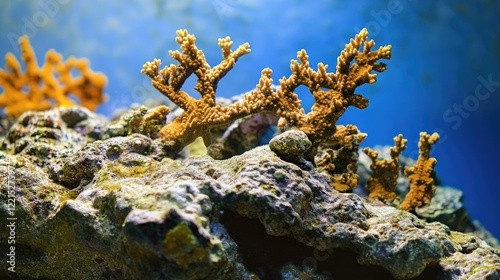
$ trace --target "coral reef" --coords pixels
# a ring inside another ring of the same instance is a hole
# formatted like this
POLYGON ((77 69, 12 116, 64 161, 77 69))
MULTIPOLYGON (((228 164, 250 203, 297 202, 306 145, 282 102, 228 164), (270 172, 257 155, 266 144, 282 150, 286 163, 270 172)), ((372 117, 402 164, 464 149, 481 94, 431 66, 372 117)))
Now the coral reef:
MULTIPOLYGON (((0 269, 0 278, 47 279, 263 279, 495 279, 500 277, 500 251, 497 241, 468 216, 462 206, 460 194, 444 188, 437 191, 438 198, 430 201, 435 185, 433 170, 436 160, 429 157, 430 149, 440 136, 422 133, 419 144, 420 156, 411 168, 410 160, 399 155, 407 142, 401 136, 395 137, 395 146, 389 152, 391 160, 378 160, 379 153, 367 148, 365 158, 358 161, 360 144, 367 137, 353 125, 336 125, 337 120, 349 106, 365 108, 368 100, 353 92, 357 86, 375 81, 374 71, 383 72, 387 67, 377 60, 390 57, 390 45, 371 52, 374 42, 367 40, 368 33, 364 28, 345 48, 338 59, 336 73, 327 73, 327 66, 319 63, 317 72, 311 69, 305 51, 298 51, 298 61, 291 61, 292 74, 273 87, 270 69, 264 69, 257 88, 234 102, 216 102, 215 94, 218 82, 250 48, 247 43, 232 51, 229 37, 219 41, 224 61, 211 68, 187 31, 178 31, 177 41, 183 49, 169 54, 180 63, 159 70, 160 60, 144 64, 143 72, 153 79, 153 85, 180 108, 161 106, 151 109, 141 106, 125 113, 111 123, 81 106, 59 107, 41 112, 25 112, 11 125, 6 125, 0 137, 0 201, 10 201, 0 205, 0 216, 15 218, 15 274, 5 269, 0 269), (354 193, 358 184, 368 185, 372 198, 400 192, 400 187, 408 194, 400 209, 354 193), (294 91, 299 86, 307 86, 316 102, 310 113, 305 114, 294 91), (201 136, 208 147, 208 154, 192 156, 178 152, 201 136), (180 88, 192 73, 199 79, 195 89, 202 95, 198 101, 180 88), (264 144, 256 147, 264 131, 277 123, 285 131, 264 144), (373 179, 368 179, 369 157, 373 160, 373 179), (403 165, 407 180, 398 177, 403 165)), ((12 256, 0 254, 2 267, 12 260, 12 256)), ((7 240, 10 232, 0 230, 0 239, 7 240)))
POLYGON ((106 99, 103 90, 107 82, 104 74, 91 71, 87 60, 71 57, 63 63, 61 55, 52 49, 46 53, 45 63, 42 67, 38 66, 35 54, 26 35, 19 38, 20 49, 22 53, 21 57, 25 64, 25 72, 23 73, 19 62, 11 52, 5 56, 6 62, 5 70, 0 69, 0 86, 4 89, 0 96, 0 108, 4 108, 6 114, 11 117, 18 117, 24 112, 30 110, 42 111, 57 106, 70 106, 75 104, 72 97, 76 98, 81 105, 93 111, 106 99), (76 78, 71 74, 76 69, 81 75, 76 78))
POLYGON ((224 107, 215 105, 215 98, 217 83, 234 65, 241 56, 250 52, 248 42, 240 46, 234 51, 231 50, 232 42, 229 37, 218 40, 224 60, 212 69, 206 61, 203 52, 195 46, 196 38, 185 30, 177 30, 177 41, 181 46, 182 52, 171 50, 170 55, 180 64, 167 66, 160 70, 161 61, 158 59, 144 64, 142 72, 151 78, 153 86, 164 95, 184 110, 183 114, 164 127, 161 132, 162 139, 170 146, 173 151, 177 152, 200 136, 204 139, 206 146, 212 144, 210 132, 211 128, 230 123, 245 116, 263 112, 268 112, 281 117, 279 124, 281 128, 293 128, 304 131, 313 144, 306 157, 312 160, 319 144, 331 140, 336 130, 336 122, 349 106, 360 108, 367 108, 368 100, 353 91, 360 85, 376 82, 376 75, 372 71, 381 72, 386 70, 386 65, 377 61, 381 59, 389 59, 391 55, 391 46, 384 46, 375 51, 371 50, 375 44, 373 40, 367 41, 368 32, 365 28, 345 46, 337 61, 336 73, 327 72, 327 65, 319 63, 317 72, 310 68, 306 51, 302 50, 297 53, 298 60, 291 60, 292 75, 280 79, 280 86, 275 90, 272 86, 271 72, 269 68, 264 69, 256 89, 245 95, 242 101, 224 107), (295 89, 300 86, 306 86, 313 95, 315 102, 310 113, 305 114, 295 89), (193 88, 200 93, 201 98, 197 100, 181 89, 187 78, 193 74, 197 76, 197 85, 193 88))
MULTIPOLYGON (((0 148, 0 200, 6 201, 11 193, 17 207, 11 211, 5 203, 0 206, 0 217, 14 215, 20 228, 16 236, 16 276, 21 279, 38 278, 62 279, 75 277, 101 279, 291 279, 314 277, 321 279, 468 279, 485 278, 494 279, 500 274, 500 252, 474 235, 453 231, 440 222, 425 222, 411 213, 364 199, 353 193, 340 193, 329 186, 329 174, 316 171, 311 165, 297 164, 283 160, 264 145, 225 160, 216 160, 207 155, 177 160, 156 154, 155 140, 137 133, 96 141, 72 130, 92 131, 93 124, 99 122, 98 116, 78 107, 25 114, 31 121, 32 133, 30 137, 47 132, 47 120, 65 124, 59 129, 69 132, 71 137, 53 139, 53 149, 67 152, 48 154, 42 166, 34 163, 38 157, 14 150, 0 148), (16 192, 9 192, 12 185, 16 192), (79 145, 68 145, 74 141, 79 145)), ((14 135, 23 131, 26 124, 18 121, 6 135, 14 135)), ((0 278, 10 278, 7 269, 1 269, 0 278)), ((0 239, 6 240, 8 231, 0 231, 0 239)), ((2 254, 0 262, 6 264, 7 256, 2 254)))

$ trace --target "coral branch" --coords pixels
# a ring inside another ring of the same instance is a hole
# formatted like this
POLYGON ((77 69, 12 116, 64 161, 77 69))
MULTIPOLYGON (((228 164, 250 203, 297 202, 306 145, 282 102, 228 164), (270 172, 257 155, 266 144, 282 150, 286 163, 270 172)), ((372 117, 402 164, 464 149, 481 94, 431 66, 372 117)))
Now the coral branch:
POLYGON ((424 132, 420 132, 419 151, 419 156, 416 163, 411 167, 405 167, 405 175, 410 179, 410 192, 406 195, 405 199, 401 205, 401 209, 410 211, 422 205, 429 203, 431 199, 435 189, 433 175, 433 168, 437 162, 437 159, 429 157, 431 146, 437 142, 439 138, 439 136, 436 132, 431 135, 424 132))
POLYGON ((223 60, 216 66, 211 68, 206 61, 203 52, 195 46, 196 38, 185 30, 177 31, 177 41, 181 46, 182 52, 171 50, 170 55, 180 64, 171 65, 159 70, 160 60, 156 59, 143 65, 142 72, 151 78, 153 86, 185 111, 182 115, 163 128, 161 133, 163 141, 169 145, 173 152, 177 152, 199 136, 203 137, 206 145, 210 144, 210 128, 229 123, 239 118, 256 113, 267 112, 281 117, 279 124, 281 128, 294 128, 304 131, 313 144, 306 158, 312 160, 319 143, 331 141, 336 131, 336 122, 349 106, 364 108, 368 105, 368 101, 360 95, 354 94, 354 89, 362 84, 375 82, 376 75, 372 71, 383 72, 386 68, 385 64, 376 62, 380 59, 388 59, 391 55, 391 45, 382 47, 375 51, 371 51, 374 41, 366 42, 368 33, 364 28, 347 46, 338 58, 337 73, 327 73, 327 66, 319 63, 317 72, 310 68, 307 54, 304 49, 297 53, 297 60, 292 60, 290 66, 292 73, 289 77, 280 79, 280 85, 275 91, 272 86, 271 70, 267 68, 262 70, 262 74, 256 89, 247 94, 242 101, 224 107, 215 105, 215 95, 218 82, 232 69, 239 57, 250 52, 248 42, 240 46, 234 51, 230 50, 233 43, 228 37, 219 40, 223 60), (306 114, 294 89, 300 86, 306 86, 313 95, 315 103, 310 113, 306 114), (197 85, 193 88, 202 95, 198 101, 180 89, 188 77, 194 73, 198 77, 197 85), (364 44, 362 53, 359 49, 364 44))
POLYGON ((356 187, 359 182, 359 177, 356 173, 359 154, 359 147, 362 141, 366 138, 367 134, 359 132, 357 127, 353 125, 348 125, 346 126, 338 125, 332 142, 328 143, 324 143, 319 146, 318 151, 314 158, 317 169, 327 174, 331 180, 329 184, 335 189, 342 192, 349 191, 356 187))
POLYGON ((156 59, 152 62, 147 62, 143 67, 142 72, 151 78, 153 86, 174 103, 185 110, 181 116, 162 129, 161 134, 163 141, 168 143, 173 151, 178 151, 188 144, 195 140, 198 136, 202 136, 206 145, 210 144, 210 127, 232 122, 241 116, 241 112, 234 110, 224 110, 219 106, 215 106, 215 94, 218 83, 235 64, 239 57, 249 52, 249 44, 243 44, 234 51, 231 50, 232 42, 229 37, 219 40, 219 45, 222 49, 223 61, 212 69, 207 62, 202 51, 197 48, 195 44, 196 38, 185 30, 178 30, 176 41, 181 45, 182 53, 178 51, 169 51, 171 57, 178 61, 180 65, 171 65, 159 70, 161 61, 156 59), (180 89, 188 77, 194 73, 198 77, 197 84, 194 89, 200 93, 201 97, 198 101, 180 89))
POLYGON ((70 106, 74 104, 69 95, 75 96, 79 100, 81 105, 89 109, 93 110, 106 99, 103 90, 106 84, 106 77, 101 73, 95 73, 90 70, 87 60, 70 57, 66 62, 62 62, 62 56, 52 49, 47 52, 44 65, 39 69, 35 54, 26 35, 19 39, 20 48, 22 53, 21 57, 25 64, 26 68, 24 73, 21 72, 21 67, 14 55, 9 52, 6 56, 6 70, 0 70, 0 85, 3 89, 0 99, 0 107, 4 107, 6 115, 16 117, 29 110, 46 110, 53 106, 70 106), (81 73, 77 78, 70 75, 74 68, 81 73))
POLYGON ((390 149, 391 159, 389 160, 380 160, 378 157, 378 152, 370 148, 364 148, 363 152, 371 158, 372 162, 371 166, 372 174, 367 183, 367 188, 370 193, 370 198, 384 200, 382 201, 390 202, 397 198, 395 191, 397 185, 397 181, 401 167, 398 159, 400 154, 406 147, 407 139, 403 138, 402 134, 400 134, 394 138, 394 146, 390 149))
POLYGON ((368 100, 362 96, 354 94, 355 88, 366 83, 375 83, 377 75, 370 72, 374 71, 381 72, 386 70, 387 67, 382 63, 376 63, 380 59, 389 59, 391 56, 391 45, 381 47, 375 51, 370 50, 375 45, 373 41, 366 42, 368 34, 367 30, 364 29, 354 37, 341 53, 337 60, 336 74, 326 73, 327 66, 319 63, 317 72, 309 68, 305 51, 299 52, 298 58, 301 62, 300 66, 297 61, 292 61, 292 76, 288 79, 287 84, 292 84, 293 90, 298 83, 307 86, 313 95, 315 100, 315 104, 312 108, 311 112, 304 116, 300 116, 293 118, 300 120, 296 123, 292 122, 288 125, 295 126, 307 134, 313 143, 313 147, 324 141, 328 141, 335 134, 336 122, 349 106, 353 106, 362 109, 368 107, 368 100), (362 44, 364 44, 363 52, 358 51, 362 44), (295 76, 300 77, 299 81, 294 82, 295 76), (330 89, 326 91, 320 88, 330 89))

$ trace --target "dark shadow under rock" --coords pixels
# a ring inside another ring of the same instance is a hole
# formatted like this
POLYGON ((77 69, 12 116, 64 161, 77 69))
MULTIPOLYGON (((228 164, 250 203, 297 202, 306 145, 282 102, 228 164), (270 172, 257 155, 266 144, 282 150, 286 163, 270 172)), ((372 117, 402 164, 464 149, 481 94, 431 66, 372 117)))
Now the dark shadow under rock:
MULTIPOLYGON (((337 280, 346 279, 394 279, 389 272, 382 268, 375 266, 360 265, 356 259, 357 255, 346 249, 332 249, 325 251, 320 251, 312 247, 303 244, 290 237, 276 236, 271 236, 266 233, 264 227, 258 220, 245 218, 231 211, 224 211, 221 221, 238 246, 245 266, 262 280, 291 279, 304 273, 313 279, 333 279, 337 280), (293 272, 283 270, 287 265, 291 265, 293 272)), ((423 273, 414 279, 436 279, 439 270, 435 267, 428 267, 423 273)))

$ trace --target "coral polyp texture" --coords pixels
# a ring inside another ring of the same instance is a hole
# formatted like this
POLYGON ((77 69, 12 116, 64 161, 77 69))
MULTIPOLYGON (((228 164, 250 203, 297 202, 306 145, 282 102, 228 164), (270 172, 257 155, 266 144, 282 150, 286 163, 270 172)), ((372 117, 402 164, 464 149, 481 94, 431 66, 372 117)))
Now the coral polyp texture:
POLYGON ((21 57, 25 64, 25 72, 22 72, 20 63, 12 53, 8 53, 5 58, 6 62, 5 69, 0 69, 0 86, 4 89, 0 95, 0 108, 4 108, 5 114, 11 117, 18 117, 24 112, 29 110, 42 111, 57 106, 71 106, 75 104, 71 96, 78 100, 79 104, 91 110, 95 110, 105 99, 104 88, 107 82, 106 76, 101 73, 94 73, 89 67, 87 59, 78 59, 71 57, 64 62, 61 55, 52 49, 47 52, 44 65, 39 68, 35 54, 27 36, 22 36, 19 40, 21 52, 21 57), (75 70, 79 72, 79 77, 71 75, 75 70))
MULTIPOLYGON (((430 135, 425 132, 420 132, 419 149, 419 156, 415 164, 410 167, 405 165, 404 174, 408 177, 410 185, 410 190, 403 201, 400 206, 403 210, 411 211, 418 207, 429 203, 432 198, 435 189, 433 176, 434 171, 433 168, 437 162, 435 158, 429 158, 431 146, 437 142, 440 134, 436 133, 430 135)), ((371 158, 372 162, 371 166, 372 174, 367 183, 367 188, 370 193, 370 198, 379 199, 388 202, 398 199, 395 191, 401 167, 398 159, 402 152, 406 147, 407 140, 400 134, 394 138, 395 145, 390 150, 391 160, 382 160, 378 158, 378 152, 370 148, 364 148, 363 151, 371 158)))
POLYGON ((401 167, 398 159, 403 150, 406 148, 407 139, 403 138, 402 133, 394 138, 395 145, 390 149, 391 160, 382 160, 378 158, 378 152, 368 147, 363 149, 363 152, 369 156, 372 161, 372 163, 370 167, 373 173, 367 183, 367 188, 370 193, 370 198, 379 199, 386 201, 391 201, 397 198, 397 195, 395 191, 397 185, 397 181, 401 167))
POLYGON ((433 169, 437 162, 435 158, 430 157, 431 146, 437 142, 440 134, 434 133, 430 135, 424 132, 420 132, 420 139, 418 144, 419 150, 419 156, 416 163, 411 167, 406 166, 404 172, 406 176, 408 176, 410 183, 410 192, 406 195, 405 199, 401 205, 401 209, 406 210, 412 210, 419 206, 429 203, 432 198, 435 189, 433 175, 433 169))
POLYGON ((302 50, 297 53, 298 60, 292 60, 290 66, 292 73, 289 77, 283 77, 275 91, 272 86, 271 69, 265 68, 255 89, 245 95, 242 101, 224 107, 215 104, 215 99, 217 84, 235 64, 241 56, 250 52, 248 43, 243 44, 234 51, 230 49, 233 43, 229 37, 219 40, 219 46, 222 50, 223 61, 213 68, 206 62, 203 52, 196 47, 195 42, 196 38, 185 30, 177 31, 177 41, 181 46, 182 52, 170 50, 170 55, 180 64, 167 66, 160 70, 161 61, 158 59, 144 64, 142 72, 151 78, 154 87, 178 106, 184 109, 184 113, 162 129, 161 134, 163 141, 169 144, 173 151, 177 152, 200 136, 204 139, 206 145, 211 145, 210 128, 230 123, 244 116, 262 112, 272 113, 280 117, 279 126, 283 128, 291 128, 302 130, 312 142, 312 147, 305 157, 312 159, 317 148, 320 143, 331 141, 336 130, 336 122, 350 105, 362 109, 367 107, 368 100, 354 92, 357 87, 367 83, 375 83, 377 75, 371 72, 381 72, 387 69, 386 65, 377 61, 381 59, 389 59, 391 55, 391 45, 384 46, 372 52, 374 40, 368 41, 368 31, 364 29, 347 44, 337 60, 336 73, 327 72, 328 66, 319 62, 317 72, 310 67, 306 51, 302 50), (313 95, 315 103, 310 112, 306 114, 295 91, 300 86, 306 86, 313 95), (187 78, 194 73, 197 77, 197 85, 193 88, 202 96, 197 100, 181 89, 187 78))
POLYGON ((339 191, 349 191, 356 187, 359 183, 359 176, 356 174, 358 165, 359 147, 361 143, 367 136, 367 134, 359 132, 357 127, 353 125, 342 126, 338 124, 336 132, 331 143, 324 143, 319 146, 317 154, 315 155, 314 162, 318 170, 322 171, 328 175, 332 180, 329 183, 333 188, 339 191))

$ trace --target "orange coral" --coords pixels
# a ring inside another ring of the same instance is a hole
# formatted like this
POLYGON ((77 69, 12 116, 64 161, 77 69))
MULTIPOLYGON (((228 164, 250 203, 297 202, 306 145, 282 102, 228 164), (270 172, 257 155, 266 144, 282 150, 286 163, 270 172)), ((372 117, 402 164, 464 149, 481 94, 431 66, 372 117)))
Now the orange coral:
POLYGON ((359 132, 357 127, 353 125, 338 125, 332 142, 327 143, 323 143, 319 146, 318 151, 314 158, 314 162, 317 168, 327 174, 331 180, 329 184, 335 189, 342 192, 349 191, 356 187, 359 182, 359 176, 356 174, 357 168, 359 144, 366 138, 367 134, 359 132))
POLYGON ((305 132, 314 144, 307 158, 312 159, 319 143, 330 141, 336 131, 336 122, 350 105, 364 109, 368 104, 368 100, 354 93, 355 88, 366 83, 374 83, 376 78, 372 71, 382 72, 387 68, 385 64, 376 62, 380 59, 391 57, 391 46, 384 46, 375 51, 370 50, 375 44, 373 40, 367 41, 368 32, 364 28, 343 50, 337 61, 336 73, 327 73, 327 65, 319 63, 317 72, 310 68, 307 53, 303 50, 299 51, 297 57, 300 62, 292 59, 291 64, 292 74, 287 78, 280 79, 280 85, 275 91, 272 86, 271 71, 268 67, 263 70, 256 89, 245 95, 242 101, 223 107, 215 104, 215 92, 219 81, 234 65, 241 56, 250 52, 248 42, 240 46, 234 51, 231 50, 232 42, 229 37, 218 40, 224 60, 212 69, 206 61, 203 52, 195 46, 196 38, 185 30, 177 30, 177 42, 181 45, 182 53, 171 50, 170 55, 180 64, 167 66, 160 70, 161 61, 157 59, 144 64, 142 72, 151 78, 154 87, 184 110, 181 116, 165 126, 161 132, 162 140, 169 145, 173 152, 177 152, 199 136, 203 137, 206 145, 210 144, 210 128, 226 124, 242 117, 261 112, 268 112, 281 117, 280 127, 296 128, 305 132), (301 85, 308 87, 315 99, 315 103, 310 113, 306 115, 294 90, 301 85), (194 89, 201 94, 201 98, 197 100, 180 89, 188 77, 193 74, 197 76, 197 84, 194 89), (364 45, 363 51, 358 50, 364 45), (326 91, 321 88, 330 89, 326 91))
POLYGON ((369 156, 372 161, 371 168, 373 172, 367 183, 367 188, 370 193, 370 198, 379 199, 387 201, 392 201, 397 198, 395 191, 397 184, 397 180, 399 176, 400 166, 398 158, 401 153, 406 147, 407 140, 403 138, 402 134, 400 134, 393 139, 395 144, 390 150, 391 160, 382 160, 378 159, 378 152, 370 148, 364 148, 363 152, 369 156))
POLYGON ((218 40, 224 59, 220 64, 212 68, 206 62, 203 52, 194 45, 196 38, 185 30, 177 30, 177 42, 181 44, 182 52, 176 51, 169 51, 170 55, 179 62, 179 65, 171 65, 159 70, 161 62, 159 59, 145 63, 141 72, 152 78, 152 85, 174 103, 184 110, 183 114, 160 131, 163 141, 170 144, 172 150, 178 151, 195 140, 199 136, 203 137, 206 145, 211 143, 210 131, 211 127, 228 123, 247 114, 234 108, 215 106, 215 93, 218 82, 234 65, 239 57, 250 51, 248 44, 241 45, 235 52, 231 51, 232 41, 228 38, 218 40), (180 89, 189 76, 194 73, 198 78, 198 83, 194 88, 202 95, 198 101, 180 89))
MULTIPOLYGON (((294 111, 291 116, 284 115, 289 127, 295 127, 305 132, 315 147, 320 143, 331 140, 336 131, 336 122, 350 105, 360 109, 368 107, 368 100, 361 95, 354 93, 355 89, 363 84, 375 82, 377 75, 371 71, 382 72, 388 68, 384 63, 378 63, 378 59, 390 59, 392 46, 384 46, 374 51, 370 50, 375 44, 374 40, 367 41, 368 35, 368 29, 364 29, 346 44, 337 60, 336 73, 327 73, 328 65, 319 63, 317 72, 309 67, 308 57, 304 49, 297 53, 300 64, 293 59, 291 63, 292 74, 289 78, 280 80, 281 88, 278 90, 291 91, 301 85, 307 86, 315 101, 310 113, 306 114, 294 111), (363 51, 359 50, 363 45, 363 51), (326 91, 321 88, 330 89, 326 91)), ((281 126, 286 125, 282 119, 281 126)), ((310 152, 314 154, 314 148, 310 152)))
POLYGON ((45 64, 40 68, 37 63, 36 57, 26 35, 19 39, 20 48, 22 53, 21 57, 27 67, 22 74, 20 64, 12 53, 7 53, 5 70, 0 69, 0 85, 3 89, 0 98, 0 107, 5 108, 5 112, 8 116, 17 117, 27 110, 46 110, 54 106, 70 106, 74 104, 70 96, 72 95, 78 99, 81 105, 91 110, 95 110, 98 105, 105 101, 103 90, 107 82, 106 76, 101 73, 95 73, 90 70, 87 60, 70 57, 66 62, 62 62, 62 56, 54 50, 49 50, 46 54, 45 64), (82 74, 74 78, 71 73, 75 68, 82 74))
POLYGON ((419 149, 419 156, 416 163, 411 167, 405 167, 405 175, 410 179, 410 192, 406 195, 405 199, 401 205, 401 209, 410 211, 422 205, 429 203, 432 198, 435 189, 433 176, 433 168, 437 162, 437 159, 429 157, 431 146, 437 142, 440 134, 434 133, 430 135, 424 132, 420 132, 420 140, 418 145, 419 149))

